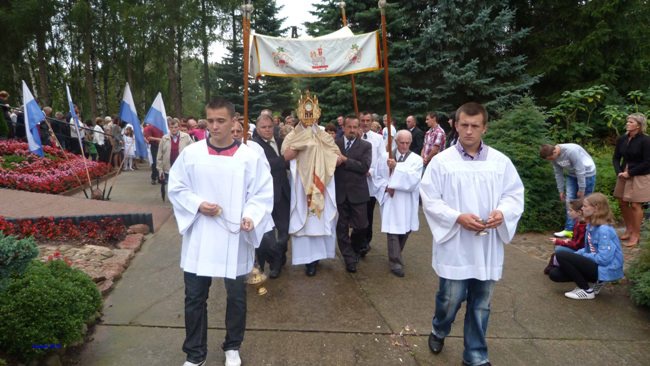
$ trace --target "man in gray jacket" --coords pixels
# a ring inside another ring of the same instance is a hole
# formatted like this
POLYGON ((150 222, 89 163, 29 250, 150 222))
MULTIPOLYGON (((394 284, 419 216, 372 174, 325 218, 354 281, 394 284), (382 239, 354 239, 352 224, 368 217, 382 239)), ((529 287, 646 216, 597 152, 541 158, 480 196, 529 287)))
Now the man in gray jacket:
POLYGON ((581 146, 571 143, 554 145, 546 144, 540 146, 540 157, 544 159, 552 162, 554 170, 557 187, 560 195, 560 200, 566 202, 567 212, 566 221, 564 230, 554 234, 555 236, 571 238, 573 234, 573 221, 568 214, 568 203, 573 199, 585 197, 594 191, 596 172, 596 166, 592 158, 581 146), (564 178, 565 170, 567 174, 566 183, 564 178))

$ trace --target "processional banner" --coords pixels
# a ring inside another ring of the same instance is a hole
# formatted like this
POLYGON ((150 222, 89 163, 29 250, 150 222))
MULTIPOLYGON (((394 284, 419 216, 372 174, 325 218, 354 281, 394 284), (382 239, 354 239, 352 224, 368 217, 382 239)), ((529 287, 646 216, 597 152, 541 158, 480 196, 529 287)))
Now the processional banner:
POLYGON ((252 34, 251 51, 251 60, 249 73, 253 78, 265 75, 284 77, 330 77, 346 75, 378 70, 380 68, 379 41, 378 32, 371 32, 355 36, 347 26, 338 31, 321 37, 313 38, 301 38, 297 39, 274 37, 257 34, 252 34))

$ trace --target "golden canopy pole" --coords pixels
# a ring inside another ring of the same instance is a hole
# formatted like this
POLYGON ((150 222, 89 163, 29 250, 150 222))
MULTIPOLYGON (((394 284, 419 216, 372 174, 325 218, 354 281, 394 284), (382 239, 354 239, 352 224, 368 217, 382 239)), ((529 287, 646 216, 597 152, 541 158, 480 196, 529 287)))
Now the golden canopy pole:
POLYGON ((392 119, 390 105, 390 89, 389 78, 388 55, 387 36, 385 12, 386 0, 378 0, 378 7, 380 8, 381 16, 382 32, 383 60, 385 87, 385 98, 387 119, 386 126, 388 139, 387 140, 387 147, 389 158, 392 158, 392 134, 391 136, 392 119))
POLYGON ((250 42, 249 38, 250 32, 250 17, 253 11, 253 5, 247 0, 247 3, 242 5, 242 11, 243 19, 242 23, 243 27, 243 56, 244 60, 243 79, 243 88, 244 96, 243 107, 244 127, 243 125, 244 132, 243 139, 244 143, 247 141, 249 128, 248 117, 248 105, 249 83, 248 75, 249 71, 249 52, 250 42))
MULTIPOLYGON (((359 117, 359 112, 357 98, 355 81, 355 77, 354 75, 350 75, 351 79, 351 85, 352 89, 353 101, 354 111, 356 116, 359 117)), ((340 1, 339 5, 341 9, 343 24, 345 26, 347 26, 347 20, 346 16, 345 7, 346 5, 344 1, 340 1)))

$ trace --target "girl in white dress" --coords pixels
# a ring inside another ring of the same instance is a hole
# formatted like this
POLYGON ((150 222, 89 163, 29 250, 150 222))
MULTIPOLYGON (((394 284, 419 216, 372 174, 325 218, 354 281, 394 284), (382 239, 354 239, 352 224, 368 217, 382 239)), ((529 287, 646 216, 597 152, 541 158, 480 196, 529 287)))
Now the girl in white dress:
POLYGON ((133 134, 133 130, 131 126, 127 125, 124 132, 124 155, 125 161, 123 171, 133 171, 133 160, 135 157, 135 140, 133 134))

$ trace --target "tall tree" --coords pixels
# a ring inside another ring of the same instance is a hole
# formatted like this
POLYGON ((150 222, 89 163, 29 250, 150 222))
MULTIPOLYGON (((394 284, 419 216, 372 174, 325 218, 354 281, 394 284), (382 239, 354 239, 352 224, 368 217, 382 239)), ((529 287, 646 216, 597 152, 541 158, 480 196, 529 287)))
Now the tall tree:
MULTIPOLYGON (((213 82, 213 93, 224 97, 233 102, 239 112, 243 111, 243 55, 241 13, 233 7, 230 14, 231 18, 230 30, 231 34, 228 40, 227 53, 223 60, 213 68, 214 75, 213 82)), ((291 104, 291 83, 285 79, 268 77, 254 82, 250 79, 249 103, 250 117, 256 116, 262 109, 269 108, 275 111, 282 111, 291 104)), ((277 36, 285 35, 286 30, 281 27, 283 19, 278 19, 277 14, 280 9, 274 0, 269 1, 257 0, 253 2, 255 9, 251 17, 251 29, 261 34, 277 36)))
POLYGON ((421 36, 415 40, 412 55, 399 65, 405 70, 410 70, 413 87, 402 87, 406 100, 417 100, 411 107, 441 108, 450 111, 466 101, 473 100, 484 103, 491 111, 499 111, 509 107, 530 90, 531 86, 537 81, 537 76, 531 76, 526 73, 526 56, 516 52, 515 45, 525 39, 529 29, 516 29, 514 21, 515 11, 508 6, 508 1, 502 0, 481 1, 475 0, 440 0, 428 6, 419 16, 419 23, 423 25, 421 36))
POLYGON ((548 105, 552 104, 563 91, 579 89, 597 85, 604 84, 624 95, 631 90, 639 89, 646 90, 650 82, 650 27, 647 21, 650 17, 650 5, 647 0, 631 0, 627 1, 605 0, 584 1, 552 0, 537 0, 533 1, 513 0, 519 10, 517 16, 517 26, 531 28, 531 34, 524 43, 518 45, 519 51, 530 56, 529 73, 534 74, 544 74, 540 81, 533 89, 542 102, 548 105))

